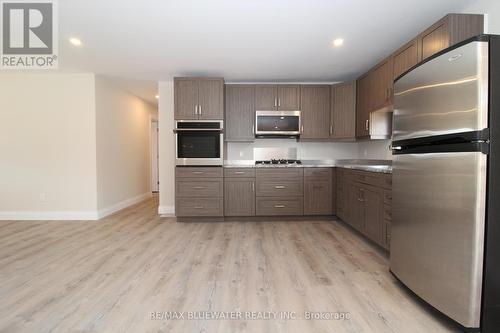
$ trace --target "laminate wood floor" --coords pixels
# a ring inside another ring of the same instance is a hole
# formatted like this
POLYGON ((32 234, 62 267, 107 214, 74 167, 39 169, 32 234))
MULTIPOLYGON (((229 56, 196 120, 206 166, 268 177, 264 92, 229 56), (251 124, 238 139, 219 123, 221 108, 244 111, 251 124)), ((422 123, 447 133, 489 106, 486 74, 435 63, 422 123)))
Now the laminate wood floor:
POLYGON ((344 225, 334 221, 276 222, 177 223, 175 219, 157 217, 157 199, 153 198, 100 221, 0 221, 0 332, 253 332, 329 332, 396 332, 457 332, 406 292, 389 273, 387 257, 344 225), (309 311, 322 318, 306 319, 309 311), (211 317, 207 319, 189 319, 190 315, 211 317), (213 319, 225 315, 225 320, 213 319))

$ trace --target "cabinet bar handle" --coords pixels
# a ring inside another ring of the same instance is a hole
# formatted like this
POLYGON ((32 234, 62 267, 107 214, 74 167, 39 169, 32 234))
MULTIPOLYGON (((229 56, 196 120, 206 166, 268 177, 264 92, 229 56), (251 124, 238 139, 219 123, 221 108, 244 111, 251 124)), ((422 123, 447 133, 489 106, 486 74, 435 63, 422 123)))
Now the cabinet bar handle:
POLYGON ((242 171, 236 171, 233 173, 238 174, 243 174, 246 172, 242 171))
POLYGON ((195 206, 194 209, 202 209, 205 207, 201 206, 195 206))
POLYGON ((252 182, 252 191, 255 192, 255 182, 252 182))
POLYGON ((278 98, 278 107, 282 106, 281 105, 281 101, 280 100, 282 99, 278 98))
POLYGON ((274 189, 284 189, 287 187, 282 185, 278 185, 274 187, 276 188, 274 189))
POLYGON ((274 98, 274 107, 278 106, 277 105, 277 98, 274 98))
POLYGON ((302 124, 301 127, 300 133, 302 134, 304 129, 304 127, 302 124))
POLYGON ((206 187, 202 186, 195 186, 194 189, 203 189, 206 187))
POLYGON ((196 174, 202 174, 205 172, 201 171, 194 171, 191 173, 196 174))
POLYGON ((285 205, 274 205, 275 208, 285 208, 285 205))
POLYGON ((365 128, 368 132, 369 128, 369 119, 367 119, 365 124, 365 128))
POLYGON ((333 125, 330 125, 330 135, 333 134, 333 125))

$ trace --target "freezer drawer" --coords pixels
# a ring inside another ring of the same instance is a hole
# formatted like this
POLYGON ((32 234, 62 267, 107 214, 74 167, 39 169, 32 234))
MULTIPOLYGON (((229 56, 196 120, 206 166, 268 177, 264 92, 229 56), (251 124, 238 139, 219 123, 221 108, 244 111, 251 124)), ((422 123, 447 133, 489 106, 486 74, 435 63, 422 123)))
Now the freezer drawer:
POLYGON ((395 141, 432 136, 474 131, 478 131, 488 127, 487 111, 488 95, 488 42, 473 42, 452 50, 419 66, 395 82, 394 89, 393 140, 395 141))
POLYGON ((396 155, 393 164, 393 172, 391 250, 391 271, 408 287, 423 299, 439 310, 465 327, 479 327, 481 298, 484 239, 487 155, 477 152, 463 152, 459 153, 443 153, 396 155))

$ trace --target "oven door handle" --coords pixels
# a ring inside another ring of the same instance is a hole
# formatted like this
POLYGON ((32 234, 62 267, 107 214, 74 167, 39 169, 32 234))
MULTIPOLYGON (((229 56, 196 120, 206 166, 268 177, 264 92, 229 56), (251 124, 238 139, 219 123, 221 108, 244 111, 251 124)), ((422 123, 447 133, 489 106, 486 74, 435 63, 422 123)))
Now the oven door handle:
POLYGON ((218 132, 223 133, 223 129, 174 129, 173 131, 174 133, 185 132, 218 132))

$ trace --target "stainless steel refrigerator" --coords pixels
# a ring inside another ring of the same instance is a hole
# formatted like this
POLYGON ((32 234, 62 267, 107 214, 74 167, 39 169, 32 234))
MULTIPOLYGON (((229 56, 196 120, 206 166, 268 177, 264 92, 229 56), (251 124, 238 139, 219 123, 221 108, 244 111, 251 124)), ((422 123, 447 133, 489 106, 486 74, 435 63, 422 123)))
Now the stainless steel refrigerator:
POLYGON ((390 262, 391 272, 416 295, 468 331, 500 332, 500 65, 500 36, 483 35, 469 40, 439 53, 396 79, 394 86, 393 143, 393 217, 390 262))

